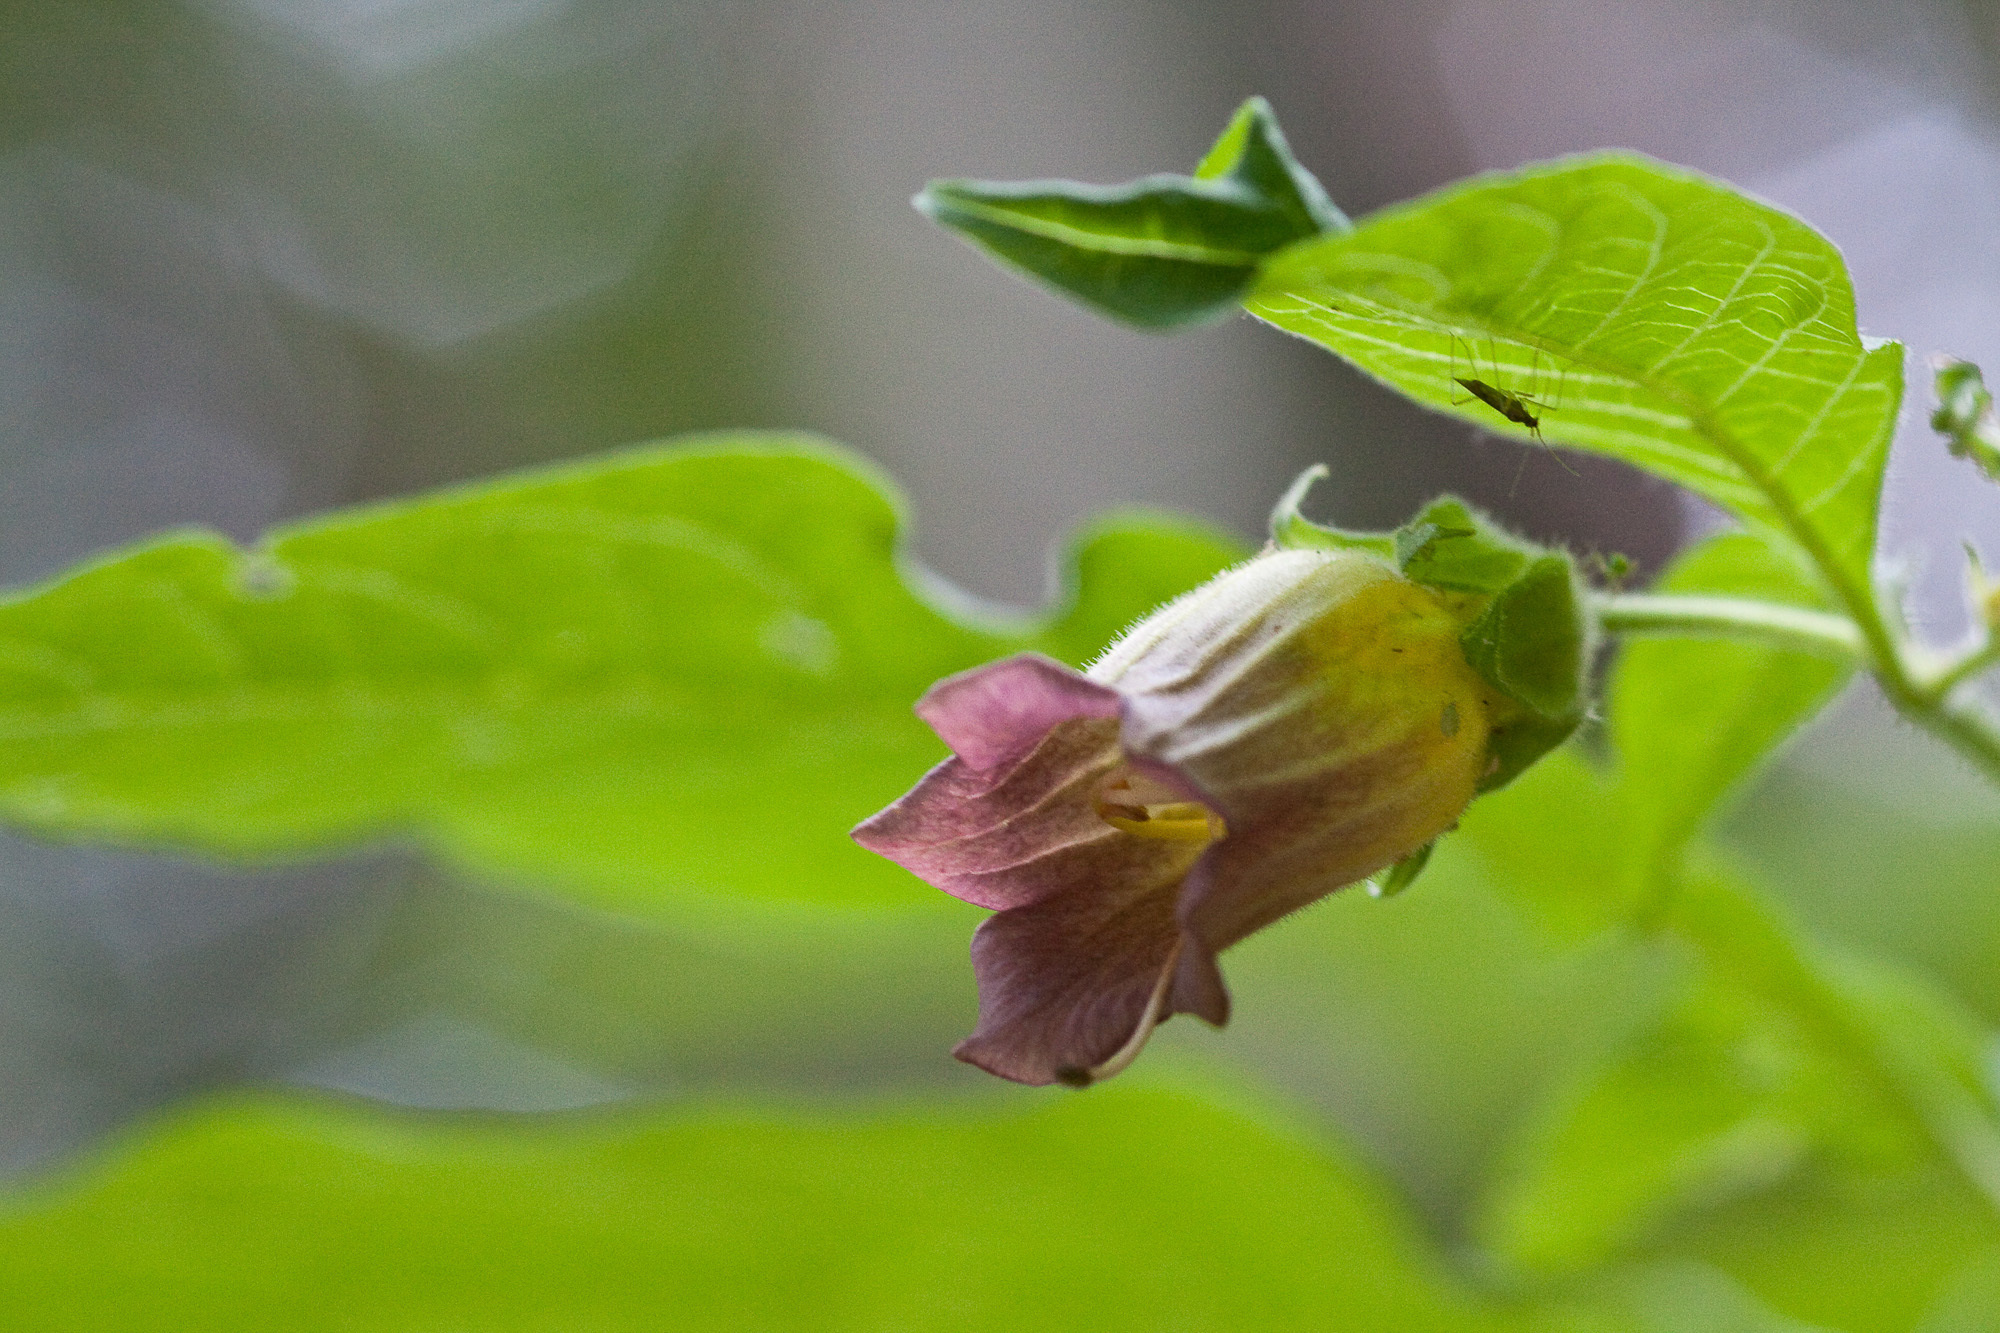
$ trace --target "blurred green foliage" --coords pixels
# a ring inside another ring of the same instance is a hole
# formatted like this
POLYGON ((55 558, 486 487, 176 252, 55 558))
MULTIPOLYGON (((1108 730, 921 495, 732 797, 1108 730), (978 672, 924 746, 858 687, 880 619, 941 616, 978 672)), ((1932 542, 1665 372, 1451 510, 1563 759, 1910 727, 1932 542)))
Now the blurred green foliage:
POLYGON ((1308 1328, 1334 1314, 1358 1327, 1487 1328, 1470 1295, 1424 1255, 1383 1190, 1282 1119, 1195 1091, 1133 1084, 1089 1098, 1047 1099, 1029 1115, 904 1106, 846 1118, 782 1116, 723 1108, 663 1121, 628 1114, 534 1124, 434 1124, 329 1106, 236 1101, 180 1117, 66 1189, 18 1196, 0 1217, 0 1289, 41 1328, 477 1329, 1308 1328))
POLYGON ((1148 609, 1236 556, 1226 539, 1187 522, 1105 523, 1075 553, 1068 605, 1042 620, 946 615, 902 580, 895 501, 854 456, 802 437, 736 435, 648 450, 294 525, 245 553, 213 534, 171 533, 0 605, 0 810, 20 825, 66 834, 165 839, 232 854, 292 851, 343 839, 409 832, 487 874, 531 877, 641 912, 679 891, 855 903, 907 899, 906 880, 844 841, 843 830, 890 799, 942 752, 908 705, 935 678, 1023 648, 1081 660, 1148 609))
MULTIPOLYGON (((1022 648, 1083 662, 1130 620, 1242 554, 1207 530, 1155 516, 1108 521, 1077 544, 1062 603, 1042 617, 979 609, 900 560, 897 506, 882 480, 823 442, 742 434, 650 449, 296 524, 246 552, 208 533, 167 534, 0 604, 0 814, 40 833, 276 857, 393 832, 414 835, 460 871, 623 911, 649 924, 486 901, 455 996, 501 1033, 653 1088, 733 1059, 761 1066, 723 1101, 538 1119, 420 1117, 274 1096, 206 1102, 0 1204, 0 1320, 22 1328, 1323 1328, 1698 1333, 1716 1329, 1939 1333, 1991 1328, 2000 1300, 2000 1136, 1983 1021, 2000 1011, 1987 949, 1950 950, 1836 914, 1801 883, 1845 875, 1951 902, 1989 929, 1993 826, 1906 838, 1860 797, 1823 804, 1798 785, 1744 800, 1771 753, 1839 687, 1846 669, 1784 646, 1636 638, 1618 648, 1599 725, 1474 805, 1412 893, 1384 903, 1351 893, 1245 943, 1231 960, 1238 1016, 1229 1034, 1171 1023, 1140 1073, 1083 1095, 920 1087, 970 1013, 960 942, 973 915, 846 846, 844 830, 940 757, 907 705, 935 677, 1022 648), (873 1062, 902 1092, 807 1110, 786 1103, 873 1062)), ((1550 437, 1619 455, 1732 506, 1751 525, 1687 552, 1662 586, 1813 608, 1865 579, 1883 454, 1900 387, 1895 352, 1860 342, 1839 257, 1805 226, 1708 181, 1632 159, 1587 159, 1472 183, 1344 229, 1253 105, 1199 174, 1128 191, 960 192, 1036 243, 1000 252, 1113 311, 1133 292, 1127 260, 1170 258, 1186 221, 1266 229, 1180 295, 1253 291, 1249 307, 1446 411, 1460 356, 1522 393, 1561 356, 1544 408, 1550 437)))

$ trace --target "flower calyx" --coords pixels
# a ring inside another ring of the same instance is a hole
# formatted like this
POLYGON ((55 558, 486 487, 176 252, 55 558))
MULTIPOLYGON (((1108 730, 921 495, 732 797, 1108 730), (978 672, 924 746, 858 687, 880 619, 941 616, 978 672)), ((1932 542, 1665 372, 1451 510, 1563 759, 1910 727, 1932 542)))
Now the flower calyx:
POLYGON ((1390 561, 1405 578, 1461 599, 1454 603, 1463 618, 1461 643, 1467 662, 1514 706, 1494 721, 1488 770, 1479 785, 1481 793, 1502 787, 1571 735, 1585 716, 1588 665, 1594 648, 1594 623, 1587 613, 1574 561, 1567 553, 1522 539, 1457 497, 1442 496, 1390 533, 1350 532, 1307 520, 1299 510, 1311 487, 1328 474, 1323 464, 1302 473, 1274 508, 1270 525, 1273 545, 1281 549, 1361 550, 1390 561))

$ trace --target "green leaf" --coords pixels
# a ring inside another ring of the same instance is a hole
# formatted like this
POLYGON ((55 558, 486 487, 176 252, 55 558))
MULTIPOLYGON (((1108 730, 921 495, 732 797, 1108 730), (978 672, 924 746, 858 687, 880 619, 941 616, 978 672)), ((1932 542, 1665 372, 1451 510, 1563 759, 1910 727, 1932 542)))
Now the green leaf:
POLYGON ((1255 95, 1244 102, 1194 172, 1194 179, 1227 181, 1268 202, 1289 219, 1295 239, 1319 233, 1350 230, 1352 223, 1333 203, 1319 181, 1293 157, 1268 101, 1255 95))
POLYGON ((1985 1047, 1979 1026, 1931 983, 1882 961, 1852 959, 1804 943, 1771 906, 1728 871, 1705 865, 1672 898, 1667 921, 1676 933, 1696 944, 1719 973, 1799 1019, 1811 1042, 1848 1068, 1851 1083, 1877 1093, 1987 1197, 1990 1207, 2000 1210, 2000 1109, 1984 1076, 1985 1047))
POLYGON ((1577 942, 1629 921, 1633 899, 1627 885, 1605 867, 1621 865, 1626 841, 1616 787, 1573 747, 1541 758, 1506 789, 1483 796, 1469 807, 1455 841, 1478 848, 1499 891, 1557 938, 1577 942))
POLYGON ((1782 1181, 1824 1140, 1839 1134, 1885 1152, 1901 1128, 1894 1110, 1849 1077, 1847 1068, 1804 1038, 1786 1011, 1716 974, 1699 972, 1677 1005, 1533 1120, 1483 1210, 1484 1242, 1525 1273, 1570 1273, 1600 1265, 1658 1235, 1673 1220, 1782 1181))
POLYGON ((1473 180, 1364 219, 1352 232, 1306 241, 1271 258, 1246 306, 1255 315, 1334 352, 1418 401, 1502 433, 1529 435, 1455 381, 1466 378, 1525 400, 1547 440, 1613 455, 1692 489, 1808 552, 1849 601, 1866 591, 1882 471, 1901 391, 1901 348, 1865 345, 1856 332, 1851 286, 1834 246, 1797 219, 1702 176, 1628 154, 1585 156, 1473 180))
MULTIPOLYGON (((1496 1252, 1527 1273, 1576 1273, 1626 1254, 1688 1253, 1693 1239, 1757 1196, 1834 1179, 1862 1182, 1927 1178, 1941 1168, 1959 1173, 1959 1207, 1990 1231, 2000 1162, 1994 1103, 1980 1080, 1981 1035, 1975 1025, 1922 979, 1878 963, 1858 963, 1803 941, 1748 885, 1706 866, 1675 897, 1667 924, 1694 949, 1679 998, 1626 1045, 1527 1121, 1482 1209, 1482 1232, 1496 1252)), ((1851 1204, 1828 1200, 1818 1206, 1832 1211, 1851 1204)))
MULTIPOLYGON (((1635 637, 1627 640, 1609 691, 1609 718, 1630 818, 1629 862, 1642 877, 1654 877, 1786 736, 1816 712, 1848 678, 1851 668, 1810 655, 1739 640, 1635 637)), ((1738 533, 1713 537, 1685 553, 1663 576, 1655 590, 1674 593, 1719 593, 1812 608, 1823 604, 1811 581, 1796 564, 1753 535, 1738 533)))
MULTIPOLYGON (((1674 1251, 1722 1270, 1767 1307, 1816 1330, 1910 1330, 1960 1282, 1967 1268, 1992 1250, 1996 1235, 1991 1209, 1940 1163, 1923 1162, 1900 1170, 1809 1169, 1774 1190, 1750 1196, 1700 1219, 1675 1238, 1674 1251)), ((1691 1324, 1674 1333, 1703 1333, 1717 1325, 1691 1324)), ((1970 1326, 1990 1330, 1991 1322, 1970 1326)))
POLYGON ((1298 240, 1347 224, 1315 180, 1292 159, 1267 103, 1246 101, 1194 177, 1160 174, 1112 187, 1057 180, 1017 182, 934 180, 912 201, 921 212, 964 236, 1003 263, 1054 287, 1109 316, 1142 328, 1165 329, 1218 318, 1230 312, 1255 279, 1260 258, 1298 240))
POLYGON ((333 1330, 735 1330, 1300 1328, 1321 1326, 1331 1310, 1351 1328, 1490 1329, 1376 1188, 1313 1142, 1195 1094, 1127 1085, 1048 1101, 1026 1116, 960 1112, 804 1119, 732 1114, 672 1121, 631 1115, 491 1124, 383 1117, 325 1105, 239 1100, 188 1115, 74 1180, 43 1185, 0 1211, 0 1280, 13 1321, 30 1328, 333 1330))
POLYGON ((703 891, 840 903, 909 900, 912 883, 847 843, 846 829, 902 791, 942 750, 909 708, 935 678, 1023 648, 1086 657, 1151 606, 1232 560, 1239 552, 1188 524, 1101 527, 1079 557, 1084 574, 1067 612, 1006 627, 941 613, 900 575, 897 507, 855 457, 801 436, 728 436, 677 447, 655 447, 297 523, 244 553, 212 533, 170 533, 0 604, 0 817, 46 833, 177 844, 226 855, 266 855, 406 831, 486 875, 544 880, 632 909, 703 891))

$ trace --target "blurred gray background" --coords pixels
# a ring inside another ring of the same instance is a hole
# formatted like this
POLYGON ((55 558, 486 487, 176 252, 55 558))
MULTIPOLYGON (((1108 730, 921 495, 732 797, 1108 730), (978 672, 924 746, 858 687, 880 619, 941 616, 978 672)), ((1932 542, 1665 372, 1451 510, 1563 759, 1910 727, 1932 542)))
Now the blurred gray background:
MULTIPOLYGON (((1704 516, 1666 487, 1599 460, 1556 461, 1418 412, 1308 347, 1240 320, 1168 340, 1113 327, 997 270, 913 213, 906 200, 931 175, 1125 177, 1191 166, 1242 96, 1262 91, 1339 204, 1356 215, 1478 170, 1597 147, 1629 147, 1717 173, 1805 215, 1847 251, 1867 332, 2000 365, 2000 148, 1995 131, 2000 19, 1982 4, 1532 0, 1252 3, 862 0, 843 6, 619 0, 206 0, 10 4, 0 53, 0 582, 31 583, 96 550, 172 524, 209 523, 244 538, 287 516, 696 428, 770 426, 816 429, 874 456, 908 488, 921 559, 980 595, 1031 604, 1045 596, 1050 543, 1101 508, 1142 503, 1205 514, 1250 538, 1277 492, 1306 463, 1329 462, 1325 517, 1387 525, 1442 488, 1467 493, 1538 535, 1659 564, 1704 516)), ((460 884, 393 848, 326 865, 251 872, 0 840, 0 1166, 43 1162, 140 1110, 217 1081, 281 1077, 424 1105, 534 1109, 678 1090, 968 1087, 939 1055, 965 1013, 862 1012, 831 1048, 801 1039, 778 998, 743 999, 790 965, 460 884), (727 1042, 699 1022, 727 977, 740 1004, 727 1042), (626 1005, 615 1032, 572 1020, 626 1005)), ((1777 869, 1816 926, 1926 964, 1997 1020, 1995 912, 1910 862, 1956 854, 1968 883, 1985 879, 2000 814, 1946 758, 1888 723, 1862 692, 1802 745, 1736 825, 1741 849, 1777 869), (1868 831, 1884 890, 1810 872, 1835 827, 1868 831)), ((1932 633, 1960 632, 1958 537, 1973 537, 2000 567, 2000 495, 1920 429, 1929 396, 1919 377, 1892 470, 1886 548, 1932 633)), ((944 923, 937 986, 957 995, 965 918, 944 923)), ((1324 1098, 1361 1123, 1369 1093, 1334 1088, 1324 1098)), ((1365 1005, 1343 1011, 1356 1032, 1382 1015, 1365 1005)))

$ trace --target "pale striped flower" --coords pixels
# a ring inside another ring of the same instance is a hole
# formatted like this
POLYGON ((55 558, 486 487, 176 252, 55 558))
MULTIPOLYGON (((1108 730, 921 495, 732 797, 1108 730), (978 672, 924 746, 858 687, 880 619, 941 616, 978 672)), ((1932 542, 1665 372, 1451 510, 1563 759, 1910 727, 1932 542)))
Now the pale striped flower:
POLYGON ((1413 856, 1456 822, 1490 768, 1488 734, 1517 708, 1467 663, 1459 641, 1475 599, 1407 580, 1388 561, 1360 551, 1271 550, 1191 592, 1140 622, 1084 673, 1034 655, 1015 656, 938 682, 916 707, 954 753, 896 802, 855 829, 856 840, 959 898, 996 910, 972 941, 981 1005, 977 1028, 956 1050, 959 1057, 1017 1082, 1086 1084, 1126 1067, 1159 1022, 1177 1012, 1224 1024, 1231 1004, 1216 962, 1220 951, 1285 914, 1413 856))

